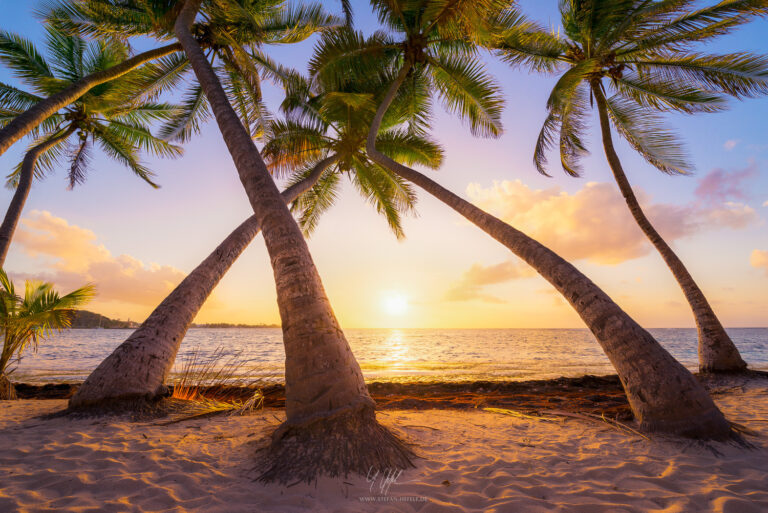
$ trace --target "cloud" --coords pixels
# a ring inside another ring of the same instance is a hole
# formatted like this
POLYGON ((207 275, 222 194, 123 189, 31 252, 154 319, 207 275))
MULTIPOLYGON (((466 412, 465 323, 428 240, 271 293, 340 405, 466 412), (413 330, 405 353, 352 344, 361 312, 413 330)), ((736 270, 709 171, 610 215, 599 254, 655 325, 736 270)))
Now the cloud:
POLYGON ((695 196, 702 201, 713 203, 722 203, 731 200, 740 200, 745 201, 749 199, 745 182, 757 175, 758 171, 756 164, 753 163, 744 169, 732 172, 728 172, 720 168, 714 169, 701 178, 697 187, 694 192, 695 196))
POLYGON ((96 234, 91 231, 69 223, 64 219, 57 217, 46 211, 32 211, 29 217, 23 218, 14 238, 14 245, 32 258, 40 258, 46 270, 35 274, 15 274, 21 279, 40 279, 54 283, 62 290, 68 291, 89 282, 97 284, 98 302, 117 302, 151 308, 155 306, 185 277, 185 273, 172 266, 153 264, 148 265, 129 255, 113 256, 104 245, 98 243, 96 234))
MULTIPOLYGON (((483 188, 477 184, 470 184, 468 192, 473 202, 486 209, 550 247, 569 260, 587 260, 603 264, 616 264, 648 254, 651 249, 644 236, 633 220, 622 197, 611 183, 587 183, 585 187, 572 195, 556 187, 545 189, 531 189, 520 181, 511 181, 496 182, 489 188, 483 188)), ((688 218, 683 207, 668 205, 650 205, 645 208, 648 216, 656 222, 657 228, 668 239, 673 240, 692 233, 695 229, 688 218)), ((640 197, 642 203, 648 204, 641 192, 640 197)))
POLYGON ((751 266, 756 268, 761 269, 768 275, 768 251, 764 251, 756 249, 751 253, 750 260, 751 266))
MULTIPOLYGON (((585 260, 600 264, 613 265, 644 256, 652 251, 652 247, 633 219, 615 184, 590 182, 572 195, 556 187, 545 189, 532 189, 519 180, 495 182, 487 189, 476 183, 469 185, 467 191, 471 200, 482 208, 486 209, 550 247, 568 260, 585 260)), ((710 179, 697 201, 687 205, 653 203, 651 198, 641 190, 635 191, 647 215, 661 235, 669 242, 691 235, 705 229, 718 227, 743 228, 758 219, 756 211, 744 203, 728 201, 720 203, 712 198, 729 198, 737 194, 737 189, 731 188, 723 192, 723 186, 716 186, 717 179, 710 179)))
POLYGON ((701 214, 712 226, 719 227, 726 227, 734 229, 741 229, 745 228, 757 220, 758 216, 755 210, 751 207, 745 204, 736 202, 725 202, 724 208, 702 209, 701 214))
POLYGON ((732 150, 737 146, 740 141, 741 140, 730 139, 732 140, 727 140, 723 145, 723 146, 727 151, 731 151, 732 150))
POLYGON ((478 263, 473 264, 471 268, 464 273, 462 277, 445 295, 445 299, 449 301, 459 301, 478 300, 491 303, 505 303, 506 301, 495 296, 482 293, 482 287, 505 282, 517 279, 530 277, 536 274, 534 270, 524 263, 511 260, 494 265, 484 266, 478 263))
POLYGON ((768 207, 768 200, 767 200, 761 205, 764 207, 768 207))

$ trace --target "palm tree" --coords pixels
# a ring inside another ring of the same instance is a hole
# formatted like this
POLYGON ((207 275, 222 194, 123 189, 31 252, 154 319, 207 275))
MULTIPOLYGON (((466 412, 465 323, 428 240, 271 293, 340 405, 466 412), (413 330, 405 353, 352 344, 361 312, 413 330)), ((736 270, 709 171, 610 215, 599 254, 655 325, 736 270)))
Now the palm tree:
MULTIPOLYGON (((427 191, 504 245, 534 268, 568 300, 593 333, 617 371, 635 416, 643 429, 704 438, 725 438, 730 436, 730 427, 701 384, 648 333, 624 312, 599 288, 573 266, 552 251, 519 231, 454 194, 419 172, 393 161, 376 149, 376 137, 380 124, 400 86, 430 73, 435 87, 447 105, 463 115, 475 133, 498 134, 498 101, 494 84, 471 57, 471 42, 486 37, 500 17, 494 2, 450 2, 446 0, 424 0, 409 2, 374 0, 373 4, 382 22, 392 30, 403 34, 400 42, 380 35, 366 46, 348 45, 343 41, 326 39, 327 48, 320 49, 313 63, 317 74, 342 83, 350 73, 373 73, 389 64, 399 71, 378 111, 368 135, 367 152, 371 159, 427 191), (437 85, 444 77, 439 64, 452 58, 453 68, 466 71, 446 78, 444 85, 437 85)), ((511 20, 518 16, 513 12, 504 12, 506 19, 511 20)))
MULTIPOLYGON (((111 38, 124 39, 131 35, 153 34, 157 37, 163 36, 167 39, 172 31, 172 23, 181 4, 171 0, 164 2, 115 2, 111 0, 80 0, 76 2, 65 0, 55 0, 46 4, 37 12, 46 22, 65 32, 94 36, 107 35, 111 38)), ((0 129, 0 156, 11 146, 37 127, 48 117, 71 103, 92 88, 120 77, 152 61, 158 61, 157 66, 167 73, 169 85, 173 84, 186 66, 177 41, 169 44, 135 55, 109 68, 92 73, 38 101, 27 105, 26 109, 0 129)), ((18 51, 16 42, 0 34, 0 54, 10 48, 11 52, 18 51)), ((305 29, 301 23, 289 24, 284 27, 286 33, 295 34, 305 29)), ((269 39, 269 31, 275 32, 279 25, 273 24, 271 28, 267 26, 259 27, 260 35, 269 39)), ((348 0, 341 0, 346 13, 351 17, 351 9, 348 0)), ((199 32, 211 34, 210 28, 201 27, 199 32)), ((298 9, 297 15, 312 14, 298 9)), ((278 21, 273 18, 265 17, 270 22, 278 21)), ((204 46, 208 41, 200 41, 204 46)))
POLYGON ((562 167, 571 176, 580 176, 579 160, 587 151, 583 140, 590 104, 597 108, 605 153, 614 177, 634 219, 662 257, 682 289, 693 313, 698 331, 699 366, 702 372, 731 372, 746 370, 746 365, 703 293, 681 261, 652 225, 641 208, 624 171, 613 144, 611 126, 654 167, 669 175, 688 174, 691 168, 675 135, 660 122, 658 112, 713 112, 724 108, 727 95, 739 98, 768 94, 768 57, 744 53, 717 55, 692 52, 691 47, 696 43, 708 41, 768 11, 765 2, 729 0, 693 11, 693 1, 661 2, 640 1, 600 2, 588 0, 561 1, 561 12, 564 35, 547 32, 536 27, 512 28, 497 44, 500 56, 511 64, 545 72, 562 72, 547 102, 548 115, 537 142, 534 161, 539 172, 546 174, 546 150, 559 144, 562 167))
POLYGON ((24 297, 18 296, 14 286, 4 271, 0 268, 0 326, 3 336, 3 345, 0 354, 0 400, 16 399, 14 387, 8 378, 9 366, 13 359, 20 360, 24 350, 31 346, 35 351, 39 343, 55 331, 60 331, 69 327, 76 308, 87 302, 94 294, 94 286, 88 285, 63 296, 58 294, 50 283, 26 281, 24 297))
POLYGON ((372 468, 405 468, 411 465, 410 453, 392 433, 377 422, 374 412, 374 404, 368 392, 360 370, 331 307, 301 231, 281 197, 258 150, 228 100, 226 94, 211 65, 189 29, 199 9, 200 0, 186 2, 173 28, 207 98, 256 216, 259 220, 275 276, 286 358, 286 421, 273 436, 262 479, 285 482, 289 479, 313 480, 321 473, 336 476, 351 472, 364 474, 372 468))
MULTIPOLYGON (((371 96, 358 93, 308 96, 310 85, 293 74, 293 87, 286 102, 287 109, 292 113, 300 110, 318 113, 313 124, 306 123, 308 130, 295 132, 277 129, 267 130, 270 137, 264 152, 270 160, 270 166, 275 173, 291 173, 292 185, 282 193, 284 200, 300 211, 304 229, 310 231, 321 213, 332 201, 337 180, 329 174, 349 173, 365 197, 373 201, 377 209, 385 215, 397 236, 402 233, 399 214, 412 208, 412 198, 408 188, 366 160, 359 148, 366 143, 367 124, 358 124, 355 131, 343 128, 347 120, 358 119, 348 115, 348 110, 360 108, 362 100, 368 106, 370 119, 377 103, 371 96), (302 144, 301 158, 289 161, 284 149, 297 144, 302 144), (339 119, 339 125, 328 133, 335 119, 339 119), (303 172, 309 165, 312 171, 303 172), (320 181, 322 186, 312 189, 320 181)), ((153 399, 165 394, 164 384, 188 328, 214 287, 261 229, 255 214, 238 227, 158 306, 141 326, 91 373, 70 402, 70 408, 82 408, 117 401, 132 406, 139 400, 153 399)), ((390 135, 388 139, 380 139, 385 145, 393 138, 391 156, 426 165, 438 165, 440 156, 439 150, 422 138, 416 137, 405 140, 390 135)), ((396 106, 409 100, 404 98, 395 100, 396 106)), ((292 119, 302 122, 301 115, 292 115, 292 119)), ((276 127, 287 127, 289 123, 275 123, 276 127)))
MULTIPOLYGON (((173 32, 182 46, 225 140, 263 233, 274 271, 286 356, 286 421, 274 435, 262 476, 264 480, 313 479, 319 474, 342 475, 351 472, 364 473, 374 469, 410 467, 410 453, 395 436, 376 421, 373 402, 369 395, 360 370, 332 310, 300 229, 292 217, 254 144, 251 131, 244 126, 230 102, 220 79, 194 34, 200 26, 193 24, 203 2, 196 0, 191 2, 152 2, 151 7, 166 11, 167 18, 174 19, 173 32), (303 458, 294 458, 300 449, 303 458), (183 7, 175 18, 176 7, 183 7)), ((206 3, 201 19, 210 21, 218 11, 231 21, 254 28, 252 9, 272 7, 272 2, 256 3, 246 0, 221 0, 214 5, 206 3)), ((130 6, 133 2, 115 2, 115 7, 130 6)), ((273 2, 281 8, 284 2, 273 2)), ((253 30, 258 38, 261 31, 253 30)))
MULTIPOLYGON (((261 82, 266 78, 280 84, 291 77, 291 71, 273 62, 263 50, 264 46, 300 42, 318 31, 341 23, 337 17, 327 14, 317 3, 288 9, 285 0, 254 1, 250 0, 228 0, 224 2, 202 2, 203 16, 191 29, 199 45, 204 48, 242 123, 253 137, 261 136, 271 116, 262 102, 261 82)), ((57 1, 41 13, 47 21, 63 31, 106 40, 125 40, 131 37, 151 36, 163 42, 174 41, 173 24, 183 3, 175 0, 153 1, 81 0, 74 5, 66 1, 57 1)), ((180 111, 158 133, 167 140, 186 142, 210 116, 210 110, 201 87, 196 81, 185 55, 181 53, 153 63, 164 76, 164 89, 176 88, 187 82, 180 111)))
MULTIPOLYGON (((139 161, 139 151, 144 150, 163 157, 177 157, 182 153, 180 148, 152 135, 147 125, 153 121, 170 119, 179 109, 173 105, 144 100, 148 89, 154 88, 153 73, 139 68, 135 73, 127 74, 91 89, 65 108, 52 114, 31 133, 36 136, 23 160, 9 176, 9 185, 15 186, 15 192, 0 229, 0 266, 4 263, 10 243, 35 177, 41 177, 64 160, 68 160, 68 180, 70 188, 84 181, 94 146, 98 145, 105 154, 129 168, 135 174, 154 187, 151 171, 139 161), (73 135, 77 137, 75 144, 68 144, 73 135)), ((84 76, 109 68, 126 59, 127 49, 117 41, 88 43, 79 37, 66 35, 50 28, 47 33, 46 47, 50 56, 47 60, 28 40, 5 33, 5 38, 16 42, 15 51, 8 48, 0 56, 34 92, 29 92, 0 83, 0 124, 13 119, 29 105, 41 101, 43 96, 77 81, 84 76)))
MULTIPOLYGON (((9 147, 35 129, 52 115, 69 105, 93 88, 123 76, 152 61, 176 54, 181 50, 180 44, 174 43, 140 53, 131 57, 126 53, 123 60, 114 62, 108 67, 102 67, 73 81, 61 82, 46 89, 47 97, 29 97, 24 99, 17 114, 0 129, 0 156, 4 153, 9 147)), ((41 71, 38 67, 41 57, 28 42, 3 31, 0 35, 0 54, 10 65, 34 76, 41 71)), ((40 11, 41 16, 58 14, 66 19, 77 18, 78 6, 70 2, 60 2, 40 11)), ((0 92, 0 98, 15 92, 4 90, 0 92)))

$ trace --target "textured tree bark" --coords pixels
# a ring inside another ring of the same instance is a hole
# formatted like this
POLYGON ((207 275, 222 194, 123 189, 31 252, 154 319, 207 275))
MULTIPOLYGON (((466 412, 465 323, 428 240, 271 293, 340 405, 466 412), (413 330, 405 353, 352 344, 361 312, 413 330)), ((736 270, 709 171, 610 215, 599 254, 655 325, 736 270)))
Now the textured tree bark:
MULTIPOLYGON (((215 287, 261 229, 255 216, 251 216, 230 234, 225 240, 174 289, 131 336, 120 345, 92 372, 69 402, 70 409, 75 409, 102 405, 106 402, 123 402, 129 408, 145 400, 153 401, 165 394, 166 390, 164 383, 172 367, 183 339, 191 323, 215 287)), ((306 178, 285 190, 282 195, 285 202, 290 203, 312 187, 336 159, 335 155, 320 161, 306 178)))
POLYGON ((72 103, 89 90, 98 85, 115 79, 150 61, 181 50, 179 43, 169 45, 148 51, 135 56, 117 65, 102 71, 86 76, 59 92, 43 100, 15 118, 0 130, 0 156, 12 145, 23 137, 54 113, 72 103))
POLYGON ((34 171, 37 160, 42 153, 70 136, 74 132, 74 128, 70 128, 61 135, 45 141, 37 145, 28 151, 23 160, 18 184, 7 210, 6 214, 0 228, 0 268, 2 268, 10 246, 11 241, 30 191, 34 177, 34 171))
POLYGON ((698 286, 682 262, 652 225, 642 210, 629 182, 613 145, 605 98, 599 87, 592 87, 598 109, 605 152, 616 181, 632 215, 638 225, 660 254, 683 291, 693 313, 698 332, 698 351, 700 372, 740 372, 746 370, 747 365, 698 286))
POLYGON ((300 229, 283 201, 256 147, 231 106, 218 78, 189 29, 200 5, 200 0, 188 0, 177 20, 174 29, 210 105, 254 212, 261 226, 274 273, 286 358, 286 422, 274 435, 269 453, 264 458, 263 479, 286 482, 290 479, 311 481, 321 474, 333 476, 369 472, 372 460, 377 468, 404 468, 410 465, 409 451, 387 430, 377 423, 374 413, 374 404, 368 392, 359 366, 351 351, 332 309, 300 229), (295 450, 297 442, 303 449, 305 457, 298 468, 295 450), (342 459, 327 460, 328 451, 349 455, 342 459), (346 428, 351 422, 359 427, 351 437, 346 428))
POLYGON ((5 374, 0 374, 0 400, 14 400, 18 399, 13 383, 9 379, 5 374))
POLYGON ((551 250, 514 228, 449 191, 417 171, 395 162, 376 150, 375 141, 382 118, 409 70, 407 66, 402 69, 379 108, 368 135, 367 152, 372 160, 424 189, 494 238, 531 266, 566 298, 592 332, 615 368, 626 392, 630 405, 641 428, 650 432, 662 432, 698 438, 724 439, 731 436, 730 426, 702 386, 690 372, 678 362, 646 331, 631 318, 598 287, 572 265, 551 250))

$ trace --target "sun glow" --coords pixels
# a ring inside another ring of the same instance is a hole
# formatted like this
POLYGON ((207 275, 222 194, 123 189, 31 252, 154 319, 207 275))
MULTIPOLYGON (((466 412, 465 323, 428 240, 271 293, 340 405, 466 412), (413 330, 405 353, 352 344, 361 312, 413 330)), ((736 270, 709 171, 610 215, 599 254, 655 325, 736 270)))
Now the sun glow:
POLYGON ((409 304, 408 298, 405 294, 398 292, 387 292, 383 294, 382 301, 382 307, 385 313, 392 316, 400 316, 408 312, 409 304))

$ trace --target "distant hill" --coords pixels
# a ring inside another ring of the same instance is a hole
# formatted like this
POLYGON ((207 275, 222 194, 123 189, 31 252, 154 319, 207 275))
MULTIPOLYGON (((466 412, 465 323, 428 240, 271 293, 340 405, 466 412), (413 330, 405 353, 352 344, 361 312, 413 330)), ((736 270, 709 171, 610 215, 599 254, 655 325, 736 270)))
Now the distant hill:
MULTIPOLYGON (((132 321, 115 320, 99 314, 89 311, 81 310, 76 312, 72 322, 72 328, 77 329, 94 329, 98 328, 111 329, 116 329, 137 328, 139 323, 132 321)), ((279 325, 271 324, 255 324, 257 325, 245 324, 217 323, 209 323, 207 324, 192 324, 191 328, 216 328, 220 329, 225 328, 279 328, 279 325)))
POLYGON ((205 324, 192 324, 191 327, 194 328, 278 328, 281 326, 274 324, 258 324, 254 325, 248 324, 241 324, 219 323, 209 323, 205 324))
POLYGON ((72 328, 77 329, 92 329, 96 328, 113 329, 117 329, 134 328, 138 326, 138 323, 131 321, 114 320, 102 315, 93 312, 82 310, 76 311, 76 313, 72 321, 72 328))

